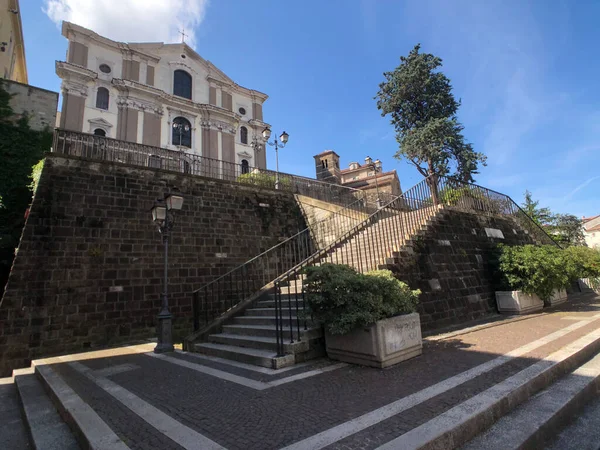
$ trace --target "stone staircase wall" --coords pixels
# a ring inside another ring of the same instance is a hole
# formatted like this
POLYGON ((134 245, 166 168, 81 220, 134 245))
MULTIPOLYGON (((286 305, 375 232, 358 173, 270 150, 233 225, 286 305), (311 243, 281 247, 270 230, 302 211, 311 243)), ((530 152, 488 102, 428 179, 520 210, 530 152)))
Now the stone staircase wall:
POLYGON ((490 265, 490 257, 497 244, 516 245, 530 244, 534 243, 531 236, 509 217, 479 213, 471 213, 447 207, 438 213, 435 219, 413 236, 406 246, 392 256, 385 267, 393 271, 397 278, 422 291, 419 308, 422 328, 426 330, 450 326, 478 319, 496 312, 495 290, 490 265))

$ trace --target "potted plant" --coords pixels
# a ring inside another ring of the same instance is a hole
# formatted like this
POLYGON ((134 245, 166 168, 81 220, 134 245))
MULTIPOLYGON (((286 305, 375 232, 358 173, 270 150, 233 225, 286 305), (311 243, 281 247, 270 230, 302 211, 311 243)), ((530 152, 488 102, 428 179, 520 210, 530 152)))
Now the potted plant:
POLYGON ((499 312, 521 314, 541 310, 545 305, 552 306, 562 303, 567 300, 566 288, 570 283, 570 274, 567 268, 567 260, 564 251, 558 247, 549 245, 543 246, 528 245, 520 246, 501 246, 497 266, 498 281, 502 288, 496 292, 496 299, 499 312))
POLYGON ((390 271, 386 270, 361 274, 349 266, 328 264, 305 269, 306 278, 303 283, 308 314, 315 320, 324 326, 327 353, 330 358, 347 362, 375 367, 386 367, 422 354, 422 341, 419 315, 415 312, 420 291, 411 289, 404 283, 396 279, 390 271))

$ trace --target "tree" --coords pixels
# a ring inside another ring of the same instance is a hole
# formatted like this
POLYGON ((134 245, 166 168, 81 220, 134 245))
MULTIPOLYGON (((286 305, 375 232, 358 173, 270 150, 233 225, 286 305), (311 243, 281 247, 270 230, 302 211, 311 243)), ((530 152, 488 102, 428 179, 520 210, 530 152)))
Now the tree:
POLYGON ((521 206, 524 211, 540 226, 546 225, 550 225, 553 220, 553 215, 548 207, 539 207, 539 201, 535 201, 532 199, 532 195, 530 191, 526 190, 524 195, 525 199, 524 203, 521 206))
POLYGON ((567 246, 581 246, 586 245, 585 241, 585 237, 583 233, 583 224, 581 219, 574 215, 570 214, 556 214, 553 218, 553 222, 551 227, 552 231, 551 233, 554 239, 560 244, 567 246))
POLYGON ((475 152, 472 145, 466 142, 462 134, 463 126, 458 122, 456 114, 460 104, 453 96, 450 81, 438 68, 442 66, 442 60, 434 55, 420 52, 420 44, 416 44, 407 57, 401 56, 399 66, 391 72, 384 72, 385 81, 379 85, 379 91, 376 96, 378 108, 383 116, 391 116, 391 122, 395 129, 399 150, 394 156, 399 159, 407 159, 429 181, 434 199, 437 204, 437 176, 449 176, 464 182, 472 182, 479 164, 486 165, 486 157, 481 153, 475 152))

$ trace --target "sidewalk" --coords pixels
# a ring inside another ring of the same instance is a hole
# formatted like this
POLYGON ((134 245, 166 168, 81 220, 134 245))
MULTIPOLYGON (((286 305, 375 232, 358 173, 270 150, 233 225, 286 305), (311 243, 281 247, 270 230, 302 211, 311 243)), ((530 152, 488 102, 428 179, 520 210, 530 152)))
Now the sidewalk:
POLYGON ((572 297, 568 303, 544 313, 496 322, 440 336, 431 336, 424 341, 423 355, 385 370, 348 365, 324 359, 276 371, 184 352, 162 355, 152 353, 153 344, 148 344, 60 357, 36 362, 38 368, 66 385, 93 411, 91 424, 100 424, 113 434, 108 437, 132 449, 304 449, 374 449, 424 424, 458 404, 491 387, 583 337, 600 329, 600 297, 587 294, 572 297))

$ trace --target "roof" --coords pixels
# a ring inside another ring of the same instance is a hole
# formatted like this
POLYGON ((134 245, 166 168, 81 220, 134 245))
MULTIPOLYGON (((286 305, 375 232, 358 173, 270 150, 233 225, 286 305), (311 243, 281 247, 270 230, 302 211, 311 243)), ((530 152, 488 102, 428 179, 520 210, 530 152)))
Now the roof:
POLYGON ((587 217, 582 217, 582 222, 585 223, 589 222, 590 221, 600 217, 600 213, 599 215, 594 216, 586 218, 587 217))
POLYGON ((325 151, 321 153, 314 156, 314 158, 320 157, 323 156, 330 154, 334 154, 339 157, 339 156, 335 151, 331 150, 325 150, 325 151))
POLYGON ((591 232, 600 231, 600 224, 596 225, 589 229, 586 229, 585 232, 591 232))

